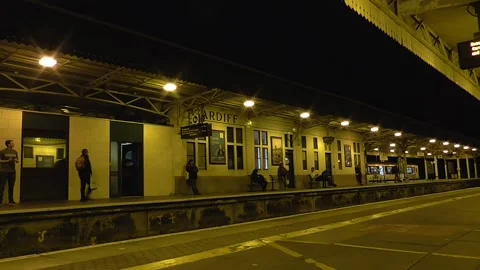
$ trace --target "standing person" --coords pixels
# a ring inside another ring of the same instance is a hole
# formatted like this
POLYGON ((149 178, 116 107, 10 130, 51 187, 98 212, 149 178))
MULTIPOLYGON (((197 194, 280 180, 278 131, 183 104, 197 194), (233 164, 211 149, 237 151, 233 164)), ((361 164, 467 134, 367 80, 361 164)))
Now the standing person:
POLYGON ((285 168, 284 163, 280 163, 277 173, 278 180, 283 182, 285 186, 285 190, 287 188, 287 184, 288 178, 287 180, 288 170, 285 168))
POLYGON ((8 184, 8 197, 10 205, 15 205, 14 196, 14 188, 16 177, 16 163, 20 162, 18 161, 18 153, 13 149, 15 145, 13 140, 5 140, 6 149, 0 151, 0 206, 3 202, 3 195, 6 181, 8 184))
POLYGON ((189 160, 186 166, 186 171, 188 174, 188 178, 187 180, 188 182, 191 186, 192 190, 195 195, 200 195, 200 194, 197 187, 198 171, 198 169, 193 159, 192 159, 190 160, 189 160))
POLYGON ((91 163, 89 158, 89 154, 87 149, 83 149, 79 158, 77 158, 75 165, 78 172, 81 183, 81 189, 80 187, 81 197, 81 201, 87 201, 92 191, 91 186, 91 182, 92 168, 91 163), (85 190, 88 183, 88 191, 86 194, 85 190))
POLYGON ((356 179, 359 185, 363 185, 362 182, 362 174, 361 170, 359 166, 356 166, 355 169, 356 179))

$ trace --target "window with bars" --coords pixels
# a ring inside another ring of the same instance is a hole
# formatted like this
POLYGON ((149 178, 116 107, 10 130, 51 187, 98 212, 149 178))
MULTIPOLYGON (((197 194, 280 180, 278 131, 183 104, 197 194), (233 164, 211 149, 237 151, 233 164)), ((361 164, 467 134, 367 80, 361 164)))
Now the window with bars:
POLYGON ((227 166, 229 170, 244 170, 244 158, 243 135, 243 128, 235 127, 227 127, 226 137, 227 151, 227 166))
POLYGON ((337 152, 338 162, 337 160, 338 164, 338 169, 341 170, 343 169, 342 152, 342 147, 341 149, 342 144, 340 140, 337 140, 337 152))
POLYGON ((207 168, 207 139, 205 138, 198 138, 194 140, 187 141, 187 162, 190 160, 194 160, 194 161, 197 166, 199 170, 206 170, 207 168))
POLYGON ((268 136, 268 132, 266 131, 254 130, 254 142, 255 164, 255 168, 261 170, 268 170, 269 168, 269 149, 268 147, 269 143, 268 136))
POLYGON ((353 142, 354 148, 354 165, 357 166, 361 167, 361 150, 360 143, 353 142))

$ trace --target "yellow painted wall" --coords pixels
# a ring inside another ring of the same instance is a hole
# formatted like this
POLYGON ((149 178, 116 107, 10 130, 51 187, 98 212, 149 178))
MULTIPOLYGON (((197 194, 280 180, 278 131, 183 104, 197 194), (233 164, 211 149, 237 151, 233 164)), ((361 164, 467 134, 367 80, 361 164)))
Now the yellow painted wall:
POLYGON ((85 148, 89 150, 89 153, 92 164, 93 172, 92 180, 96 182, 98 189, 92 193, 92 199, 109 198, 110 153, 110 124, 109 120, 103 119, 75 117, 70 117, 69 148, 69 200, 80 200, 80 181, 75 166, 75 161, 81 154, 81 150, 85 148))
MULTIPOLYGON (((20 159, 21 156, 22 142, 21 143, 22 123, 22 111, 18 110, 0 109, 0 149, 5 149, 5 140, 14 140, 15 145, 16 143, 15 149, 18 153, 20 159)), ((20 195, 20 172, 21 174, 20 162, 17 167, 16 182, 14 192, 14 199, 19 203, 20 195)), ((0 191, 4 193, 3 202, 4 203, 8 202, 8 189, 6 184, 4 191, 0 191)))
POLYGON ((181 155, 182 152, 176 151, 173 150, 173 143, 174 129, 171 127, 144 124, 144 196, 156 196, 169 195, 175 193, 175 183, 173 171, 174 165, 174 160, 173 156, 181 155))
MULTIPOLYGON (((255 168, 254 151, 254 130, 267 131, 269 136, 268 141, 269 159, 270 165, 268 170, 263 170, 259 172, 266 176, 277 174, 278 166, 271 166, 271 137, 281 137, 284 146, 284 134, 292 134, 296 138, 293 149, 294 151, 294 173, 297 177, 298 188, 302 188, 306 187, 310 168, 314 166, 314 150, 319 152, 319 169, 317 173, 321 173, 325 168, 325 150, 322 137, 326 136, 327 132, 324 128, 318 127, 306 130, 302 130, 297 134, 297 127, 294 121, 278 117, 273 117, 255 118, 252 122, 247 125, 247 120, 242 112, 227 111, 219 108, 208 108, 220 112, 234 114, 239 116, 236 124, 229 123, 229 124, 207 121, 211 123, 214 130, 222 130, 226 132, 227 126, 236 127, 242 127, 244 131, 244 170, 228 170, 227 165, 216 165, 210 164, 207 160, 207 170, 201 170, 199 173, 199 186, 201 186, 202 182, 211 185, 225 185, 217 181, 224 181, 231 180, 233 185, 242 185, 241 189, 245 189, 247 181, 244 178, 255 168), (307 136, 307 170, 303 170, 302 165, 302 157, 301 136, 303 135, 307 136), (313 137, 317 137, 319 149, 313 150, 313 137)), ((359 142, 361 147, 360 159, 362 166, 365 164, 365 158, 363 152, 363 143, 360 135, 350 131, 346 128, 334 132, 330 132, 330 136, 334 136, 336 140, 332 145, 332 161, 335 178, 339 186, 350 186, 356 184, 354 175, 355 173, 354 164, 350 167, 345 167, 345 160, 344 145, 347 144, 351 146, 352 152, 352 164, 354 161, 354 151, 353 142, 359 142), (337 156, 338 152, 336 146, 337 140, 341 140, 342 146, 342 160, 343 166, 342 170, 338 170, 337 156)), ((173 140, 175 149, 182 149, 178 155, 174 155, 175 160, 174 173, 179 183, 183 186, 181 180, 184 174, 184 168, 187 161, 186 152, 187 141, 180 138, 179 132, 182 125, 188 125, 188 119, 184 119, 177 122, 179 125, 175 126, 175 132, 173 140)), ((283 153, 283 160, 285 160, 285 147, 283 153)), ((208 138, 207 140, 207 153, 208 151, 208 138)))

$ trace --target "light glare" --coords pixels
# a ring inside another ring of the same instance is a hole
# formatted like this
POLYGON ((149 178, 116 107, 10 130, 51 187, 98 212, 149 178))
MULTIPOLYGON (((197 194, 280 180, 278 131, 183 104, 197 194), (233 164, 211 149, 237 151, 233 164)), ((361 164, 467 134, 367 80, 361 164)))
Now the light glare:
POLYGON ((57 63, 57 61, 52 57, 44 56, 39 60, 39 64, 44 67, 50 68, 55 66, 57 63))
POLYGON ((350 124, 349 121, 342 121, 341 124, 341 126, 348 126, 350 124))
POLYGON ((301 113, 300 117, 304 119, 307 118, 309 118, 310 114, 311 113, 305 112, 303 113, 301 113))
POLYGON ((400 132, 396 132, 394 135, 394 136, 399 137, 403 134, 400 132))
POLYGON ((174 91, 178 88, 177 87, 175 84, 171 83, 168 83, 164 85, 163 88, 166 91, 170 91, 168 92, 174 91))
POLYGON ((379 127, 372 127, 371 130, 371 132, 377 132, 379 129, 379 127))
POLYGON ((253 107, 255 103, 255 102, 251 100, 248 100, 244 102, 244 106, 247 107, 253 107))

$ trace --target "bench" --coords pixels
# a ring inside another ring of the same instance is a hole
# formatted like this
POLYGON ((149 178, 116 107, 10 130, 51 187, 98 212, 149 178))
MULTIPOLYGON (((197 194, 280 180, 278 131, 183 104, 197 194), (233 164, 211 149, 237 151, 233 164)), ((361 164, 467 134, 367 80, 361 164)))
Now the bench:
POLYGON ((262 191, 262 187, 260 183, 253 182, 251 178, 251 175, 248 175, 248 176, 250 180, 250 184, 248 184, 248 186, 249 192, 260 191, 262 191))
MULTIPOLYGON (((310 187, 311 189, 316 188, 321 188, 320 184, 321 182, 323 187, 327 187, 326 184, 327 181, 326 181, 322 179, 321 181, 317 181, 314 179, 309 175, 310 181, 310 187)), ((318 176, 316 177, 320 177, 322 176, 318 176)))
POLYGON ((270 182, 272 183, 272 191, 275 190, 274 187, 274 183, 279 183, 279 187, 280 189, 280 184, 281 182, 284 186, 284 189, 287 189, 287 185, 285 181, 279 181, 278 176, 270 175, 269 174, 270 178, 270 182))

